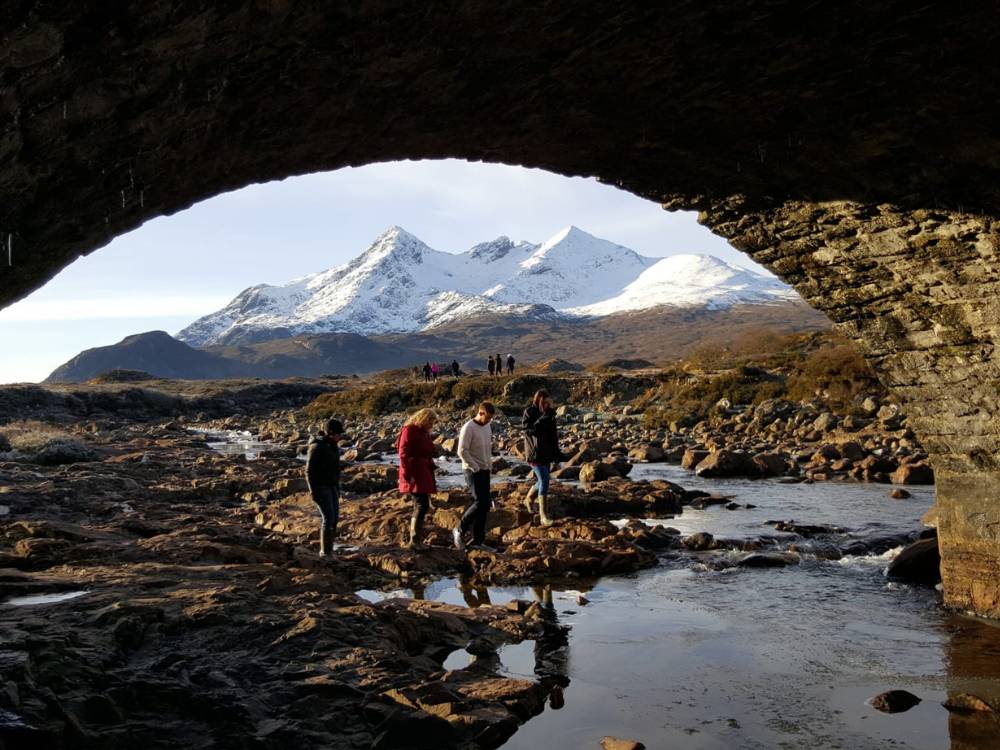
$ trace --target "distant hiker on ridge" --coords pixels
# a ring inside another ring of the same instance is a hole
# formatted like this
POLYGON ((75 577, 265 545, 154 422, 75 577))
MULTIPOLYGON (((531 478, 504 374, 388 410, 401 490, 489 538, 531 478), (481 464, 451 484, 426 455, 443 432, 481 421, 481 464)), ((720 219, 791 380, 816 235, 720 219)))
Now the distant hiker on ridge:
POLYGON ((507 370, 507 375, 513 375, 515 366, 515 359, 512 354, 509 353, 506 360, 507 370))
POLYGON ((432 371, 431 366, 429 362, 426 362, 423 368, 424 380, 429 382, 431 379, 431 375, 432 371))
POLYGON ((431 366, 431 370, 432 380, 436 381, 438 376, 439 370, 437 363, 433 363, 431 366))
POLYGON ((340 420, 330 419, 326 424, 326 430, 309 441, 306 465, 306 478, 313 500, 319 508, 321 515, 320 544, 320 557, 331 556, 339 517, 339 500, 340 460, 338 443, 343 436, 344 429, 340 420))
POLYGON ((502 377, 503 373, 503 363, 500 354, 498 353, 495 358, 496 368, 496 377, 502 377))
POLYGON ((429 498, 436 490, 434 457, 438 454, 431 437, 431 431, 438 418, 437 412, 424 407, 409 417, 402 428, 397 444, 399 458, 398 483, 399 492, 407 496, 414 505, 409 530, 410 535, 408 546, 412 549, 422 549, 421 539, 424 519, 429 508, 429 498))
POLYGON ((492 355, 490 355, 488 361, 488 371, 490 376, 493 376, 495 373, 495 368, 496 364, 494 359, 492 355))
POLYGON ((459 377, 461 372, 459 363, 455 359, 451 364, 451 369, 454 377, 459 377))
POLYGON ((488 551, 496 551, 485 544, 486 523, 491 504, 490 476, 492 465, 492 432, 489 424, 496 410, 492 403, 485 401, 480 403, 475 417, 467 421, 461 428, 457 452, 462 462, 466 481, 472 496, 472 501, 465 511, 458 526, 453 529, 453 538, 456 549, 465 549, 464 535, 472 530, 472 546, 488 551))
POLYGON ((551 465, 563 460, 563 456, 559 448, 555 409, 548 392, 544 389, 536 392, 531 405, 525 410, 522 420, 522 426, 524 430, 524 454, 536 477, 536 483, 528 492, 524 501, 525 506, 529 512, 533 512, 532 499, 537 497, 541 526, 552 526, 552 521, 548 514, 548 499, 551 465))

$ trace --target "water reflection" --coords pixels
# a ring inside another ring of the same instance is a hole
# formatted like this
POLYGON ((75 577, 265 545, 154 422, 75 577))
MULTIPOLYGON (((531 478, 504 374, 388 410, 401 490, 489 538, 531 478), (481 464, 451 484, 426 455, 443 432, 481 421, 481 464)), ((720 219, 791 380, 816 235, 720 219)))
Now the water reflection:
MULTIPOLYGON (((995 708, 1000 708, 1000 623, 956 615, 949 618, 946 627, 950 636, 946 641, 945 652, 948 697, 949 701, 961 700, 961 696, 972 695, 995 708)), ((1000 720, 996 712, 974 711, 950 711, 948 719, 948 727, 952 750, 984 750, 1000 746, 1000 720)))

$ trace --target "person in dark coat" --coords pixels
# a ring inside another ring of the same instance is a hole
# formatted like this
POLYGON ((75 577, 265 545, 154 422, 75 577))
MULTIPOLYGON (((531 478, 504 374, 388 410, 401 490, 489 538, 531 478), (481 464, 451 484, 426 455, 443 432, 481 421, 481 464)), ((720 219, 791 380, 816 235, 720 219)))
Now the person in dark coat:
POLYGON ((327 422, 325 431, 309 441, 306 465, 306 478, 313 500, 319 508, 321 514, 320 555, 324 557, 332 555, 339 514, 339 503, 340 459, 338 442, 342 439, 344 430, 342 423, 336 419, 331 419, 327 422))
POLYGON ((410 524, 409 546, 413 549, 422 549, 421 539, 424 519, 429 508, 429 497, 436 491, 435 468, 434 459, 438 452, 431 436, 431 431, 438 418, 436 411, 425 408, 418 411, 408 418, 402 429, 397 444, 399 459, 398 486, 399 492, 409 497, 414 506, 410 524))
POLYGON ((565 460, 559 448, 555 408, 549 393, 545 390, 540 390, 535 393, 531 404, 525 411, 522 418, 522 427, 524 431, 524 451, 526 460, 532 468, 536 478, 536 483, 529 491, 525 499, 525 507, 532 512, 532 499, 537 497, 539 509, 540 523, 545 526, 553 525, 548 513, 547 502, 551 468, 552 464, 565 460))
POLYGON ((508 375, 513 375, 515 366, 515 359, 512 354, 508 354, 506 361, 508 375))
POLYGON ((423 369, 424 381, 430 381, 431 379, 432 368, 429 362, 424 365, 423 369))
POLYGON ((454 377, 459 377, 461 372, 459 363, 455 359, 451 364, 451 369, 454 377))
POLYGON ((503 362, 499 353, 495 356, 495 368, 497 377, 502 377, 503 373, 503 362))
POLYGON ((488 371, 490 376, 493 376, 495 373, 495 367, 496 363, 492 355, 490 355, 488 361, 488 371))

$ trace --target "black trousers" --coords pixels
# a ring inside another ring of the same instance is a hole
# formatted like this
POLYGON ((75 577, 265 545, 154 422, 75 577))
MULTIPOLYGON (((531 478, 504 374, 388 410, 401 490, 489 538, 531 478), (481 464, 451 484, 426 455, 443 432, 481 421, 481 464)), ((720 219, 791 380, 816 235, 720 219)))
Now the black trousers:
POLYGON ((418 526, 421 526, 429 509, 429 493, 408 493, 409 498, 413 504, 412 519, 416 521, 418 526))
POLYGON ((472 544, 480 544, 485 542, 485 535, 487 518, 491 505, 490 482, 490 470, 473 471, 467 469, 464 473, 467 484, 473 497, 473 501, 465 511, 461 519, 460 528, 461 532, 465 533, 471 530, 473 535, 472 544))

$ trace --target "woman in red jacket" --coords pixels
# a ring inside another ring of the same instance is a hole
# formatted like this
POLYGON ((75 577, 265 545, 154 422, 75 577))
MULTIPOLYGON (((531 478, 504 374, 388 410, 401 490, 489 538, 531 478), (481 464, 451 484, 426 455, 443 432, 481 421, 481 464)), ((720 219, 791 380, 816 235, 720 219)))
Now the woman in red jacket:
POLYGON ((398 488, 401 493, 408 495, 413 503, 413 513, 410 524, 410 533, 409 546, 415 550, 422 547, 419 540, 425 516, 429 508, 429 494, 436 492, 435 471, 434 459, 437 454, 437 449, 431 438, 431 430, 439 417, 433 409, 424 408, 413 414, 404 424, 397 444, 400 462, 398 488))

